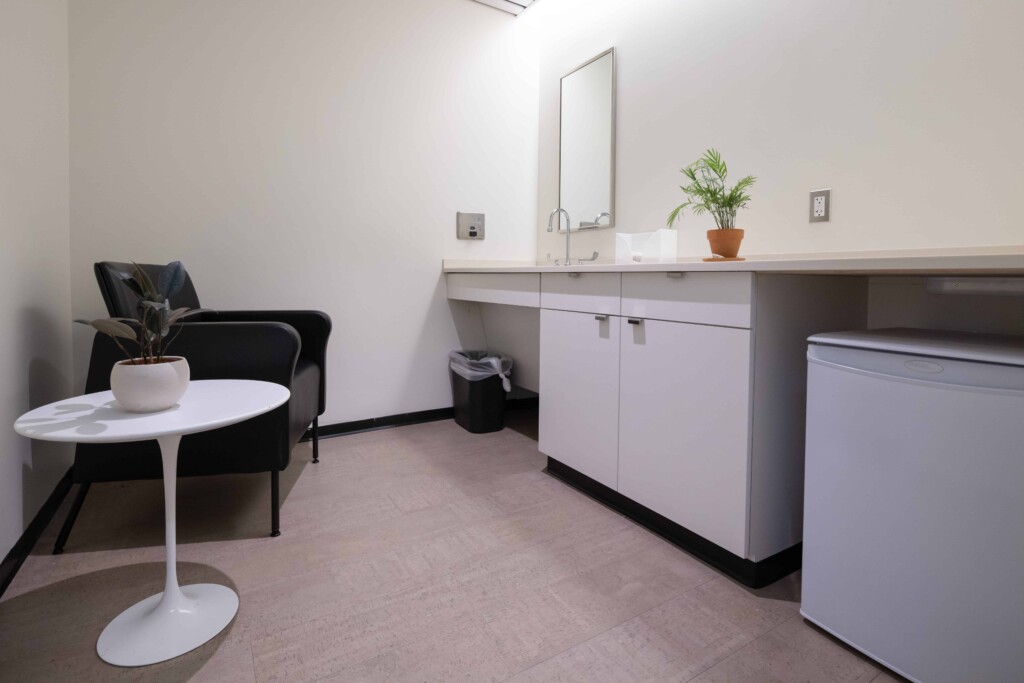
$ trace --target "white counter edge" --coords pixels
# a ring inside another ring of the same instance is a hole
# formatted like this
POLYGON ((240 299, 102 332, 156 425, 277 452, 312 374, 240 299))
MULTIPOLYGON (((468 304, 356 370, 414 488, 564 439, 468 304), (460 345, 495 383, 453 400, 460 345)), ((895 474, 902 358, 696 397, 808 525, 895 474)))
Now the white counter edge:
POLYGON ((671 261, 640 263, 602 263, 568 266, 541 265, 523 261, 443 260, 443 273, 532 273, 555 272, 709 272, 721 271, 838 274, 872 274, 997 275, 1024 274, 1024 245, 983 248, 961 248, 812 254, 751 255, 744 261, 720 262, 705 262, 698 258, 682 258, 671 261))

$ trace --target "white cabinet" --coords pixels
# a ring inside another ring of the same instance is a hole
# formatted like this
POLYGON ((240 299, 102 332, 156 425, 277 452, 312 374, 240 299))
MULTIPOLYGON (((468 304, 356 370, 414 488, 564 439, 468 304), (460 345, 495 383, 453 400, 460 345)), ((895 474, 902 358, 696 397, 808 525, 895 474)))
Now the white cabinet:
POLYGON ((569 277, 541 279, 540 383, 539 449, 553 461, 548 469, 700 554, 708 544, 691 544, 694 534, 719 547, 704 557, 750 585, 762 585, 799 558, 802 518, 803 448, 807 336, 818 331, 862 328, 866 323, 866 287, 863 280, 830 276, 756 275, 749 273, 687 273, 678 278, 661 273, 625 273, 621 281, 621 317, 582 312, 597 303, 614 311, 612 279, 569 281, 569 277), (580 479, 571 469, 610 488, 611 492, 580 479), (577 311, 552 309, 577 305, 577 311))
POLYGON ((612 316, 544 309, 541 313, 540 336, 540 392, 539 449, 547 455, 612 489, 617 487, 619 381, 619 318, 612 316))
POLYGON ((746 557, 751 336, 750 330, 621 317, 619 408, 618 492, 741 557, 746 557))

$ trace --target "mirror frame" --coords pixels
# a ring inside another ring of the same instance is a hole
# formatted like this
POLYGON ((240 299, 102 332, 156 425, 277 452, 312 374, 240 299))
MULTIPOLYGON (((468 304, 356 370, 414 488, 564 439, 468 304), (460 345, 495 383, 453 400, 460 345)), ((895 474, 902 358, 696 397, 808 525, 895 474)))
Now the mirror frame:
MULTIPOLYGON (((603 57, 610 55, 612 60, 611 65, 611 119, 609 208, 610 222, 606 225, 579 227, 572 231, 603 229, 614 228, 617 221, 615 195, 616 173, 617 103, 617 74, 615 54, 615 48, 611 47, 567 72, 560 78, 559 87, 559 120, 558 207, 562 208, 562 156, 562 137, 564 80, 571 75, 603 57)), ((562 218, 559 214, 559 225, 558 232, 563 232, 560 226, 562 218)), ((572 229, 571 225, 566 228, 572 229)))

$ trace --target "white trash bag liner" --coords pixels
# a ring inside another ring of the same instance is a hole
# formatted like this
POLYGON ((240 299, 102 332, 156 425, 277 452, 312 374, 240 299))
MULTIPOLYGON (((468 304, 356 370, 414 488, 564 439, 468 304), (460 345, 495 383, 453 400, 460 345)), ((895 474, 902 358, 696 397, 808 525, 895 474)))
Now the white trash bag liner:
POLYGON ((511 392, 510 372, 513 364, 513 360, 504 355, 485 351, 451 351, 449 357, 451 370, 465 379, 471 381, 480 381, 493 376, 501 376, 503 387, 506 392, 511 392))

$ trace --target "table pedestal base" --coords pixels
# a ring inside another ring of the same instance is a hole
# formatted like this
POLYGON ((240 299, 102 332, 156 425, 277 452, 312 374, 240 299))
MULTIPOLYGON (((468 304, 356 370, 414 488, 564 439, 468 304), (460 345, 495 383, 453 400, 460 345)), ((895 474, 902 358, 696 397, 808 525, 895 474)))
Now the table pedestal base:
POLYGON ((166 549, 164 591, 139 602, 123 612, 106 626, 96 644, 96 650, 102 661, 119 666, 143 666, 168 660, 191 651, 212 639, 232 621, 238 610, 239 598, 233 590, 222 585, 203 583, 180 587, 177 579, 176 510, 176 489, 178 450, 182 436, 226 426, 266 413, 284 404, 290 396, 289 389, 273 383, 245 380, 199 380, 191 382, 179 404, 170 410, 147 414, 131 414, 120 408, 109 391, 87 394, 70 402, 60 401, 28 412, 15 422, 15 431, 22 435, 49 441, 91 443, 114 443, 156 440, 161 453, 164 491, 166 549))
POLYGON ((215 584, 195 584, 182 587, 180 595, 185 599, 162 600, 165 593, 158 593, 137 603, 123 612, 107 625, 97 641, 97 652, 101 659, 111 664, 121 666, 143 666, 171 659, 194 649, 210 640, 231 622, 238 609, 239 598, 231 588, 215 584))

